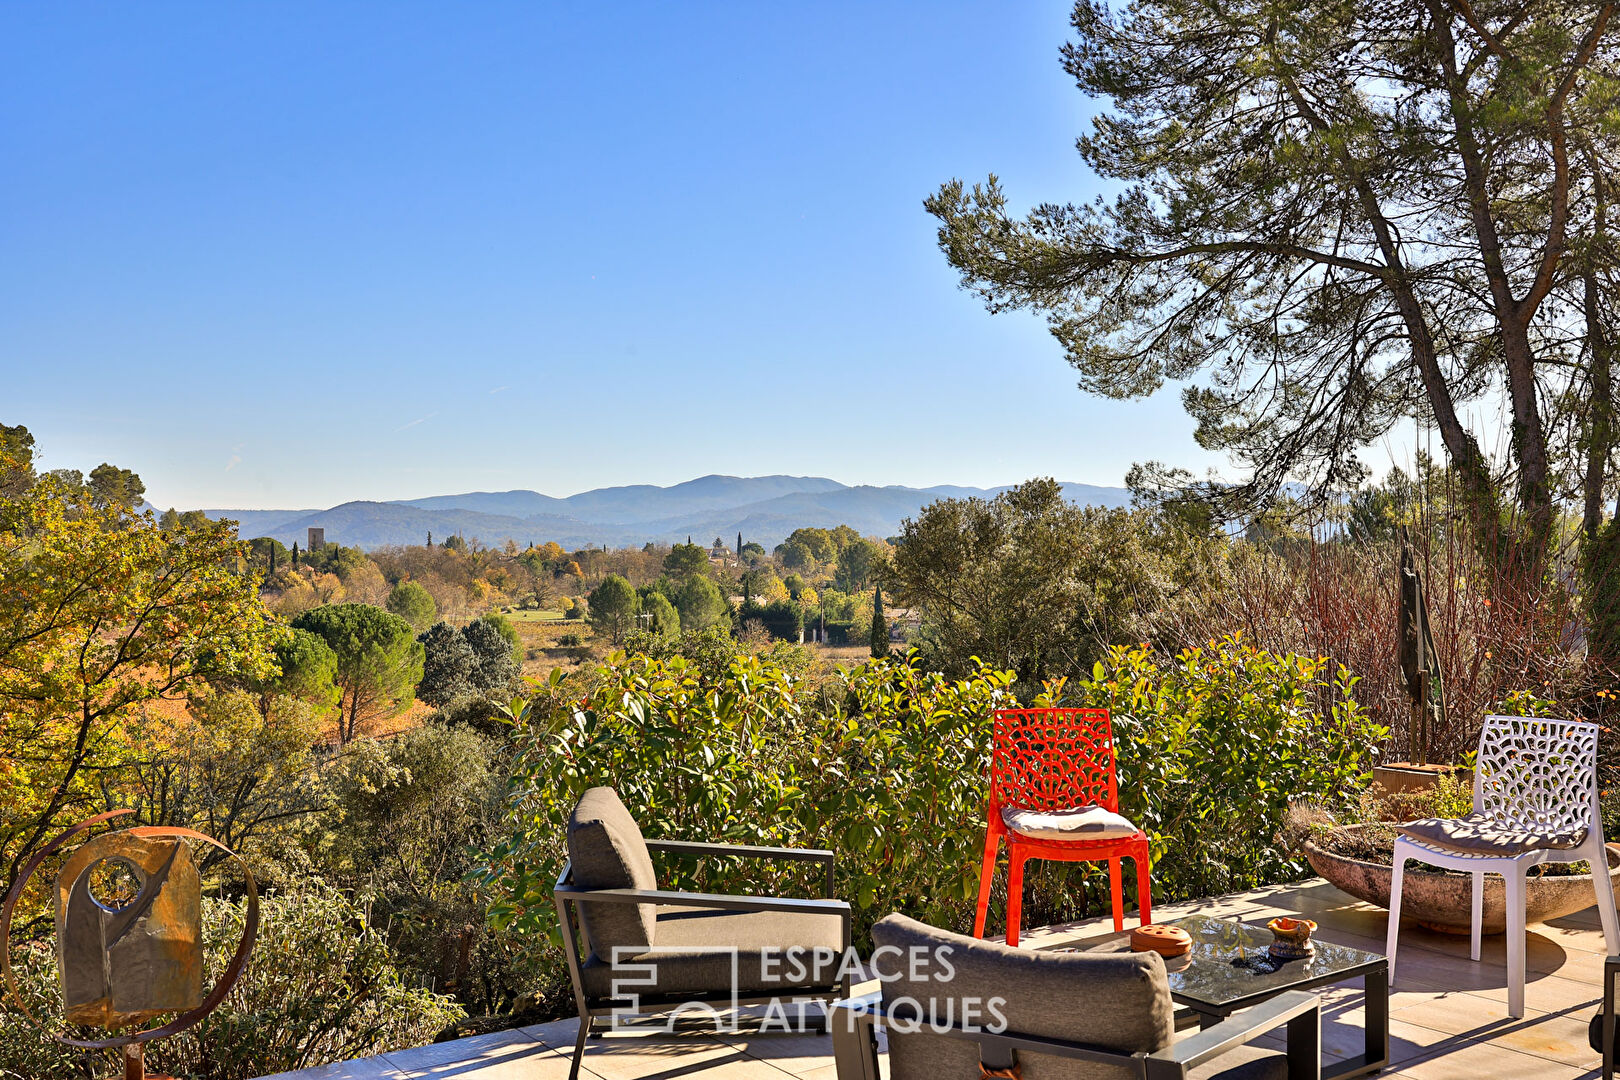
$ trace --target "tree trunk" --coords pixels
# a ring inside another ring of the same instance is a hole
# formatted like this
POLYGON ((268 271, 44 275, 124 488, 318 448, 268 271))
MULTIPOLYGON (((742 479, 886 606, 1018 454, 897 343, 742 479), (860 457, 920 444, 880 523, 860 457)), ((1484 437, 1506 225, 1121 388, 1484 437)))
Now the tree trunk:
POLYGON ((1583 481, 1583 536, 1588 542, 1593 539, 1602 523, 1604 494, 1608 461, 1613 445, 1613 418, 1612 373, 1613 345, 1602 316, 1596 272, 1589 267, 1583 275, 1583 304, 1591 367, 1591 398, 1587 429, 1587 459, 1583 481))
POLYGON ((1546 438, 1536 394, 1535 363, 1526 323, 1516 312, 1500 314, 1501 338, 1507 367, 1509 397, 1513 415, 1512 444, 1518 474, 1517 483, 1519 507, 1527 530, 1523 538, 1529 564, 1538 564, 1551 536, 1554 516, 1546 438))

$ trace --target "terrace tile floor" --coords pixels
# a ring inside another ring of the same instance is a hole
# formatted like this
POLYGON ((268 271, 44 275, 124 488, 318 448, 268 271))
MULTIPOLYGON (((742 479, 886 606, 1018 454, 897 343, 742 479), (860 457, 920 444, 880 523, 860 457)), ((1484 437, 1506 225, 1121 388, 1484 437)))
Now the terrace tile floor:
MULTIPOLYGON (((1472 1080, 1486 1076, 1524 1080, 1570 1080, 1598 1075, 1599 1058, 1587 1044, 1587 1023, 1600 1004, 1604 944, 1595 906, 1568 918, 1531 926, 1527 954, 1526 1017, 1515 1022, 1506 1016, 1504 939, 1486 937, 1480 964, 1468 960, 1468 940, 1410 927, 1403 931, 1397 981, 1390 998, 1390 1067, 1381 1075, 1419 1080, 1472 1080)), ((744 1033, 733 1035, 702 1032, 611 1034, 588 1043, 581 1080, 836 1080, 830 1036, 744 1033)), ((577 1022, 571 1019, 277 1075, 279 1080, 567 1080, 577 1022)), ((1280 914, 1302 914, 1317 921, 1321 938, 1382 953, 1387 916, 1383 910, 1355 901, 1319 878, 1191 903, 1154 908, 1160 922, 1195 913, 1231 915, 1256 923, 1280 914)), ((1362 1038, 1358 980, 1324 990, 1323 1045, 1327 1065, 1359 1052, 1362 1038)), ((1035 949, 1099 939, 1113 933, 1110 919, 1026 931, 1022 943, 1035 949)))

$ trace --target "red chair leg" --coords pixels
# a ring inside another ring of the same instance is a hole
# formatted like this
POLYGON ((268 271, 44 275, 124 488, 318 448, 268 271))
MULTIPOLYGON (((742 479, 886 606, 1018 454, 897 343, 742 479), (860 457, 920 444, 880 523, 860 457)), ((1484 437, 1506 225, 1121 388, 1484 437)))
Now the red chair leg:
POLYGON ((1151 873, 1149 852, 1146 845, 1142 845, 1133 856, 1136 867, 1139 908, 1139 925, 1148 925, 1151 921, 1151 873))
POLYGON ((994 830, 988 828, 983 856, 973 936, 982 938, 984 934, 993 881, 994 872, 1000 837, 994 830))
POLYGON ((1123 902, 1121 872, 1121 859, 1116 856, 1108 859, 1112 913, 1115 933, 1123 931, 1123 902))
POLYGON ((1022 892, 1025 855, 1016 845, 1009 845, 1010 862, 1009 869, 1006 943, 1010 946, 1018 946, 1021 917, 1022 892))

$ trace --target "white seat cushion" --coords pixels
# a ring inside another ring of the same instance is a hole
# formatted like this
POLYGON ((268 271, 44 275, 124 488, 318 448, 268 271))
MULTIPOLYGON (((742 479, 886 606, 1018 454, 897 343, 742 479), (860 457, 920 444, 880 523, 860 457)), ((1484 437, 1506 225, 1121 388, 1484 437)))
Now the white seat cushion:
POLYGON ((1010 831, 1029 838, 1066 841, 1090 841, 1122 838, 1137 834, 1139 830, 1125 818, 1096 805, 1087 805, 1069 810, 1049 811, 1006 806, 1001 809, 1002 820, 1010 831))

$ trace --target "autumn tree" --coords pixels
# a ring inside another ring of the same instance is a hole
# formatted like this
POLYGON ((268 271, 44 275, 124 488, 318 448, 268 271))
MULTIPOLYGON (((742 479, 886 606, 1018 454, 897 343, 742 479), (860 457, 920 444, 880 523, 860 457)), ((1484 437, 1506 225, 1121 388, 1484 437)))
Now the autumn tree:
MULTIPOLYGON (((143 823, 195 827, 242 853, 277 825, 308 815, 326 806, 327 797, 313 751, 326 721, 306 700, 290 695, 273 695, 265 707, 249 693, 200 687, 178 719, 150 715, 134 727, 132 742, 135 760, 126 774, 133 790, 130 802, 143 823)), ((228 859, 226 853, 212 849, 198 851, 204 867, 228 859)))
POLYGON ((1582 284, 1601 295, 1610 278, 1584 274, 1595 262, 1614 268, 1614 250, 1596 242, 1620 116, 1612 103, 1620 61, 1614 3, 1474 5, 1458 0, 1414 4, 1225 4, 1164 0, 1117 6, 1082 0, 1062 64, 1100 111, 1078 145, 1086 165, 1121 190, 1110 202, 1050 202, 1017 217, 996 177, 970 187, 952 180, 928 200, 947 259, 993 311, 1027 309, 1044 314, 1086 391, 1117 399, 1141 398, 1176 380, 1202 447, 1226 453, 1242 472, 1237 483, 1190 484, 1186 474, 1149 464, 1135 472, 1136 487, 1194 489, 1229 509, 1263 503, 1291 481, 1322 497, 1358 484, 1364 473, 1356 453, 1410 418, 1435 426, 1478 525, 1493 530, 1501 519, 1499 478, 1466 409, 1477 400, 1501 401, 1507 414, 1512 497, 1524 526, 1521 549, 1537 559, 1550 533, 1561 482, 1601 491, 1615 443, 1607 366, 1591 364, 1593 316, 1581 311, 1582 284), (1571 455, 1557 460, 1557 432, 1572 425, 1571 455))
POLYGON ((95 776, 126 759, 131 749, 124 725, 144 703, 180 696, 209 679, 258 679, 272 675, 277 631, 258 598, 256 576, 234 572, 248 552, 229 523, 204 522, 165 533, 149 515, 134 515, 122 502, 93 498, 89 491, 46 476, 15 496, 0 499, 0 859, 9 882, 23 859, 67 819, 86 811, 97 802, 95 776))
POLYGON ((19 497, 33 485, 36 476, 34 465, 34 438, 25 426, 19 425, 11 426, 0 424, 0 499, 13 499, 19 497))

